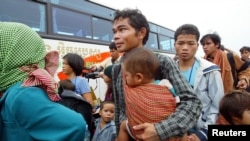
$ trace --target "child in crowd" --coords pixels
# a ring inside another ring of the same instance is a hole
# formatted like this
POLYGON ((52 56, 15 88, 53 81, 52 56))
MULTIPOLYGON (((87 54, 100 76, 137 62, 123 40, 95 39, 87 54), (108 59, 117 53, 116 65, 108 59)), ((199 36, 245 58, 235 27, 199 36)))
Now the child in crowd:
POLYGON ((72 82, 71 80, 67 79, 59 81, 59 87, 58 91, 59 95, 62 95, 63 91, 65 94, 65 92, 69 93, 73 93, 76 94, 75 91, 75 86, 72 82))
POLYGON ((95 129, 94 119, 92 113, 92 108, 91 104, 87 101, 80 95, 75 93, 75 86, 71 80, 70 79, 67 79, 59 81, 59 87, 58 92, 61 98, 62 99, 58 102, 61 104, 81 114, 82 114, 88 125, 88 129, 90 133, 90 138, 92 138, 94 133, 95 129))
POLYGON ((97 119, 97 121, 96 130, 93 138, 92 141, 104 141, 102 140, 111 141, 115 141, 116 137, 116 127, 114 121, 113 122, 115 111, 115 106, 113 101, 103 101, 100 106, 100 110, 99 113, 101 117, 102 118, 97 119))
POLYGON ((238 90, 233 90, 223 97, 220 103, 220 108, 219 110, 222 115, 229 124, 234 125, 250 125, 250 93, 244 91, 238 90))
POLYGON ((124 82, 124 87, 126 107, 126 114, 128 119, 121 123, 120 129, 117 140, 120 141, 128 141, 131 137, 135 140, 135 135, 139 133, 133 130, 133 126, 138 125, 142 123, 153 123, 158 122, 164 119, 170 115, 174 111, 179 100, 177 102, 174 97, 175 92, 171 93, 170 88, 171 90, 172 86, 167 80, 162 80, 160 85, 155 83, 155 77, 159 69, 159 61, 152 51, 146 48, 135 48, 130 52, 124 55, 124 58, 122 66, 124 82), (163 86, 162 84, 167 84, 167 86, 163 86))

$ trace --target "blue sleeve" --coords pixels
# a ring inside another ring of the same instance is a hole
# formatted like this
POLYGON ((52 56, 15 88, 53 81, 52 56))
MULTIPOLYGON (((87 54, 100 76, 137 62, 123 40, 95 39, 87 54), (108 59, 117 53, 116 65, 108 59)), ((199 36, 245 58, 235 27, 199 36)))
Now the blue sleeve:
POLYGON ((201 140, 199 141, 207 141, 208 140, 207 133, 208 135, 208 130, 204 128, 202 128, 202 129, 195 132, 196 136, 201 140))
POLYGON ((56 141, 81 141, 84 139, 84 135, 86 126, 86 122, 81 115, 57 103, 50 101, 46 93, 42 89, 35 87, 30 87, 26 88, 23 88, 19 90, 10 105, 10 109, 13 111, 13 115, 20 126, 24 128, 29 134, 33 138, 37 140, 56 141))
POLYGON ((90 87, 88 81, 84 78, 82 77, 81 79, 77 79, 77 84, 75 84, 76 88, 76 93, 81 95, 86 93, 90 93, 90 87))

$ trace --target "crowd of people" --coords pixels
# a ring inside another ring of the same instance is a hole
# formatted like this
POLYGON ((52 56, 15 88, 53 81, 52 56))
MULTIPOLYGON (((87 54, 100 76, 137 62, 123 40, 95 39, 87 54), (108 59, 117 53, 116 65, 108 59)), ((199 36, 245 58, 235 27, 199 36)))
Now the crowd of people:
MULTIPOLYGON (((250 93, 248 93, 250 84, 250 72, 249 63, 250 47, 245 46, 240 49, 241 57, 222 45, 220 36, 216 33, 203 35, 200 40, 199 28, 192 24, 182 24, 176 30, 174 36, 174 45, 176 52, 175 58, 156 53, 144 47, 149 37, 150 26, 146 18, 139 9, 125 9, 114 12, 113 26, 114 40, 109 47, 111 57, 102 62, 91 67, 92 71, 100 70, 104 71, 100 75, 106 83, 108 87, 105 98, 101 104, 99 112, 100 118, 96 120, 96 128, 89 140, 96 141, 158 141, 162 140, 179 141, 208 141, 208 126, 218 124, 229 124, 234 125, 249 124, 250 93), (205 54, 204 58, 195 56, 200 44, 205 54)), ((79 54, 67 53, 63 58, 62 71, 68 76, 67 80, 57 82, 52 78, 58 66, 59 53, 55 51, 46 53, 44 42, 38 34, 26 25, 20 23, 6 22, 0 22, 0 96, 0 140, 19 140, 32 141, 36 140, 61 141, 82 141, 85 137, 89 121, 79 113, 57 102, 62 99, 61 93, 67 92, 82 98, 89 103, 95 112, 90 88, 87 79, 81 76, 84 66, 84 60, 79 54)))

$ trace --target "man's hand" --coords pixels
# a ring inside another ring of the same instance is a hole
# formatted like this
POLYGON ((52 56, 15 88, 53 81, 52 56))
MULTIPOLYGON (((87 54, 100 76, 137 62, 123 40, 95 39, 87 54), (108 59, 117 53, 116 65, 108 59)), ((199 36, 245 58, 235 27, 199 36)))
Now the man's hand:
POLYGON ((97 70, 97 66, 93 65, 90 67, 90 69, 93 73, 94 72, 97 70))
POLYGON ((136 137, 137 141, 160 141, 160 138, 156 131, 155 126, 154 128, 154 124, 146 123, 144 123, 133 127, 134 131, 135 130, 141 131, 141 134, 136 135, 136 137))
POLYGON ((247 83, 246 79, 241 79, 240 81, 239 79, 237 86, 236 87, 240 89, 246 89, 248 87, 248 83, 247 83))
POLYGON ((187 140, 181 140, 184 141, 200 141, 200 139, 195 135, 197 134, 192 134, 187 136, 187 140))
POLYGON ((104 74, 105 73, 101 72, 99 73, 99 77, 103 78, 104 74))

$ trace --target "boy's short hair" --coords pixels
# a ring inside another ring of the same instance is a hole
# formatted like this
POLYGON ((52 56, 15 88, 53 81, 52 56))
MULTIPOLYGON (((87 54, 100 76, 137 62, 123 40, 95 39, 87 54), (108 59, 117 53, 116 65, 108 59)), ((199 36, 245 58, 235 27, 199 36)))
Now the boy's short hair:
POLYGON ((233 118, 234 117, 242 119, 243 113, 246 110, 250 109, 250 93, 246 92, 247 91, 237 90, 233 90, 227 94, 221 99, 220 104, 219 111, 222 115, 229 123, 234 125, 235 124, 233 118))
POLYGON ((184 35, 182 34, 186 35, 189 34, 197 36, 196 37, 196 41, 198 42, 200 37, 200 33, 198 29, 195 25, 191 24, 185 24, 177 28, 177 30, 175 32, 174 37, 175 41, 176 41, 179 35, 184 35))
POLYGON ((70 90, 75 91, 75 86, 71 80, 67 79, 59 81, 59 87, 58 92, 60 95, 63 91, 64 90, 70 90))
POLYGON ((145 47, 141 47, 139 48, 135 48, 129 52, 124 55, 123 65, 124 65, 126 70, 132 74, 141 73, 146 76, 144 77, 146 78, 155 78, 158 72, 160 64, 159 60, 153 52, 153 51, 145 47))
POLYGON ((100 110, 102 110, 105 104, 111 104, 115 105, 116 104, 112 101, 110 100, 106 100, 102 102, 101 102, 100 106, 100 110))

